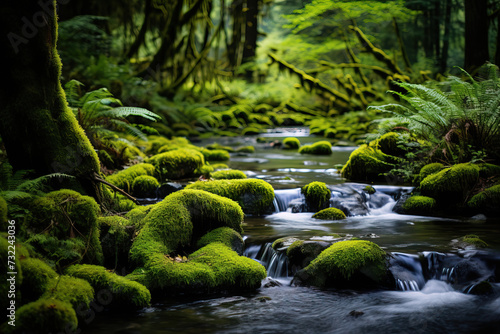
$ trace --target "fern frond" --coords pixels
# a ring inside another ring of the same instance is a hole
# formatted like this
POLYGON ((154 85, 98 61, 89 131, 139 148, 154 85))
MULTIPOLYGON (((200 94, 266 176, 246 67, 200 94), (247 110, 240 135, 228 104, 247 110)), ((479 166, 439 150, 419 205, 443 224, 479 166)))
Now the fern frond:
POLYGON ((125 118, 129 116, 136 116, 144 118, 153 121, 155 121, 161 118, 160 116, 144 108, 132 107, 118 107, 110 109, 100 112, 100 116, 104 117, 115 118, 125 118))
POLYGON ((114 124, 122 129, 127 133, 132 135, 132 136, 140 138, 142 140, 147 140, 147 137, 142 131, 126 122, 120 120, 114 119, 110 119, 110 123, 114 124))

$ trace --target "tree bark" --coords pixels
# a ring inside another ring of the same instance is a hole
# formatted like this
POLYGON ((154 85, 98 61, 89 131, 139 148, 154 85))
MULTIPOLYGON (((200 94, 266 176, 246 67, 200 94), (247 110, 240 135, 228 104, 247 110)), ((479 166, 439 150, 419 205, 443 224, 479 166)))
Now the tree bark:
POLYGON ((489 27, 488 20, 488 0, 464 0, 465 10, 465 60, 464 69, 470 73, 473 73, 487 61, 489 61, 489 50, 488 31, 489 27))
MULTIPOLYGON (((17 170, 33 170, 39 175, 57 172, 75 175, 88 194, 99 199, 100 189, 94 181, 94 176, 100 169, 98 158, 95 151, 68 106, 65 95, 60 83, 61 63, 56 47, 57 34, 56 1, 45 1, 19 0, 17 1, 3 1, 0 5, 0 10, 3 17, 0 23, 0 32, 3 37, 0 43, 3 70, 2 80, 6 84, 0 91, 0 133, 6 149, 10 163, 17 170)), ((68 0, 58 0, 61 5, 65 4, 68 0)))
POLYGON ((258 24, 259 4, 260 0, 247 0, 246 21, 245 34, 245 38, 243 54, 243 63, 253 60, 256 54, 258 31, 258 24))
POLYGON ((445 12, 444 25, 443 44, 442 49, 441 56, 439 60, 439 73, 443 73, 446 71, 449 52, 450 41, 451 23, 451 16, 452 0, 445 0, 445 12))

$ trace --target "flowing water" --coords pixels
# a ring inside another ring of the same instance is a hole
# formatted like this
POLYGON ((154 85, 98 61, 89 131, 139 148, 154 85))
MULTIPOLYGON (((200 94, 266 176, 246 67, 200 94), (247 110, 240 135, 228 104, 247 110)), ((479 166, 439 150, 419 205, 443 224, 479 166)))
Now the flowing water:
MULTIPOLYGON (((482 216, 466 218, 441 218, 395 214, 392 210, 399 196, 411 191, 410 187, 375 185, 376 193, 370 196, 363 191, 365 184, 345 183, 332 166, 345 163, 354 147, 335 148, 331 157, 302 156, 295 152, 257 145, 256 153, 232 156, 230 166, 244 171, 248 176, 264 179, 275 187, 274 213, 263 217, 246 217, 244 225, 245 255, 265 265, 271 278, 264 282, 263 287, 254 293, 200 297, 179 297, 163 300, 135 314, 121 315, 105 313, 99 314, 86 330, 92 333, 372 333, 500 333, 500 284, 493 281, 493 277, 500 277, 500 218, 486 219, 482 216), (345 290, 324 290, 290 285, 293 273, 284 252, 277 252, 269 246, 278 238, 287 237, 328 242, 339 240, 339 235, 343 238, 356 237, 374 242, 391 254, 391 272, 395 278, 394 287, 388 290, 365 292, 345 290), (299 187, 313 181, 324 181, 332 191, 331 205, 341 208, 351 216, 340 221, 324 221, 313 219, 311 212, 304 212, 304 200, 299 187), (484 250, 462 249, 456 239, 467 234, 478 234, 490 247, 484 250), (494 292, 483 297, 471 294, 479 282, 490 279, 494 292)), ((288 136, 299 136, 302 143, 320 139, 307 136, 307 131, 300 129, 290 133, 276 132, 267 134, 268 138, 280 140, 288 136)), ((256 144, 252 138, 237 138, 239 145, 256 144)), ((222 145, 233 144, 233 138, 219 141, 222 145)))

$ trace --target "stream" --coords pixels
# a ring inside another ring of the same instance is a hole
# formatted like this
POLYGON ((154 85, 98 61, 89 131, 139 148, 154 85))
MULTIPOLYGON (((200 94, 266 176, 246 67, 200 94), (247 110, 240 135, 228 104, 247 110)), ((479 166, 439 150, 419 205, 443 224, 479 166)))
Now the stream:
MULTIPOLYGON (((382 184, 373 185, 376 191, 372 196, 363 192, 364 184, 346 183, 332 166, 345 163, 354 147, 334 147, 332 156, 299 155, 296 151, 287 151, 256 143, 254 137, 242 138, 221 138, 216 141, 223 145, 255 145, 257 152, 249 154, 232 154, 229 167, 242 170, 250 177, 264 179, 275 187, 274 214, 260 217, 246 217, 244 223, 245 255, 265 265, 270 276, 256 292, 233 295, 215 295, 207 297, 177 297, 163 300, 137 313, 125 314, 98 313, 96 318, 82 331, 92 333, 368 333, 500 333, 500 283, 492 282, 493 294, 479 296, 470 293, 479 281, 500 275, 500 218, 487 219, 483 216, 438 218, 395 214, 392 210, 400 195, 410 192, 412 188, 382 184), (365 292, 290 286, 294 271, 289 267, 284 253, 276 252, 269 246, 274 240, 283 237, 332 242, 338 239, 338 234, 345 238, 354 237, 374 242, 391 255, 391 270, 396 280, 393 289, 365 292), (350 212, 352 216, 340 221, 325 221, 313 219, 311 212, 302 212, 303 202, 300 187, 312 181, 325 182, 333 193, 330 202, 350 212), (467 234, 476 234, 490 246, 486 249, 480 250, 459 247, 456 239, 467 234), (274 282, 271 287, 264 287, 268 282, 274 282)), ((263 135, 270 140, 280 140, 289 136, 299 137, 302 144, 324 139, 309 136, 306 129, 278 129, 263 135)), ((196 145, 210 144, 215 140, 207 140, 196 145)))

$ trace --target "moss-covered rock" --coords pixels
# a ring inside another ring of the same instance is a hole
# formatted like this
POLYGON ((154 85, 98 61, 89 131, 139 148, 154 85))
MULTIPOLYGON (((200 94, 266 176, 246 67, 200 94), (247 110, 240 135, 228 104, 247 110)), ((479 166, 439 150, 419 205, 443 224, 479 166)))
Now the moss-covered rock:
POLYGON ((231 153, 236 152, 234 151, 236 150, 229 146, 225 146, 218 143, 213 143, 206 146, 206 149, 211 150, 224 150, 231 153))
POLYGON ((478 212, 490 215, 494 215, 500 213, 500 184, 488 188, 481 192, 475 195, 468 201, 467 206, 478 212))
POLYGON ((444 169, 434 174, 427 176, 420 184, 420 190, 422 195, 431 197, 437 200, 438 203, 446 205, 460 206, 474 187, 479 179, 479 166, 469 163, 455 165, 449 168, 444 169))
POLYGON ((260 127, 256 127, 254 123, 254 126, 249 126, 245 128, 241 131, 241 135, 243 136, 252 135, 257 135, 263 132, 264 132, 264 130, 259 128, 260 127))
POLYGON ((299 139, 295 137, 288 137, 283 140, 283 148, 291 150, 298 149, 300 148, 301 144, 299 139))
POLYGON ((232 180, 199 181, 185 187, 188 189, 204 190, 214 194, 232 199, 238 203, 246 214, 255 214, 257 215, 265 213, 269 211, 272 205, 274 198, 274 190, 270 184, 262 180, 256 179, 236 179, 232 180))
POLYGON ((402 207, 405 213, 409 214, 418 215, 426 215, 431 214, 435 211, 436 207, 436 200, 430 197, 424 196, 412 196, 406 200, 402 207))
POLYGON ((48 287, 51 280, 55 279, 58 275, 50 266, 40 259, 32 258, 27 258, 20 261, 23 274, 23 281, 20 287, 23 303, 31 302, 37 300, 44 294, 48 287))
POLYGON ((277 239, 272 243, 271 247, 276 251, 282 250, 287 248, 295 242, 300 240, 294 237, 284 237, 282 238, 277 239))
POLYGON ((228 227, 221 227, 216 229, 209 232, 200 238, 197 242, 197 247, 201 248, 211 243, 218 242, 224 244, 229 247, 240 255, 243 253, 243 247, 244 243, 243 239, 240 234, 233 229, 228 227))
POLYGON ((190 149, 179 149, 170 151, 153 156, 145 161, 155 166, 155 175, 160 181, 164 181, 168 179, 179 179, 192 176, 194 171, 205 164, 205 160, 203 154, 198 151, 190 149))
POLYGON ((42 235, 38 239, 45 242, 32 243, 35 247, 36 251, 54 261, 59 261, 61 258, 55 258, 51 250, 50 241, 67 240, 71 242, 81 240, 85 246, 84 252, 80 254, 83 260, 89 263, 102 263, 103 258, 101 246, 99 240, 99 233, 97 219, 100 209, 98 205, 93 198, 87 196, 83 196, 75 191, 64 189, 48 193, 46 196, 36 199, 33 203, 30 214, 27 218, 26 223, 29 230, 32 233, 42 235), (45 240, 41 240, 42 237, 45 236, 45 240))
POLYGON ((64 333, 67 331, 73 332, 77 329, 78 323, 76 313, 70 303, 51 298, 47 299, 43 298, 24 305, 17 310, 16 317, 17 315, 15 332, 24 333, 64 333))
POLYGON ((475 248, 483 248, 488 247, 487 243, 480 239, 480 237, 476 235, 470 234, 471 235, 466 235, 458 239, 458 241, 462 249, 463 248, 469 247, 471 246, 475 248))
POLYGON ((419 173, 419 182, 420 182, 426 178, 428 176, 436 173, 444 169, 444 165, 441 163, 430 163, 432 164, 428 164, 422 167, 419 173))
POLYGON ((500 166, 494 164, 484 163, 479 165, 480 171, 479 170, 480 177, 484 178, 499 177, 500 177, 500 166))
POLYGON ((107 216, 105 217, 99 217, 98 220, 100 231, 100 240, 104 257, 104 266, 108 268, 122 268, 127 266, 128 260, 128 254, 131 246, 134 229, 130 222, 127 219, 120 216, 107 216))
POLYGON ((339 288, 344 287, 364 289, 385 284, 387 277, 386 253, 377 245, 369 241, 361 240, 339 241, 324 251, 305 268, 296 274, 294 280, 295 284, 311 285, 321 287, 335 287, 339 288))
POLYGON ((106 299, 107 303, 114 308, 120 308, 127 309, 134 308, 139 309, 148 306, 151 300, 151 296, 149 290, 141 284, 130 280, 126 278, 110 272, 103 267, 94 265, 75 265, 66 268, 66 274, 75 277, 85 280, 92 286, 96 294, 106 299))
POLYGON ((132 185, 132 194, 137 197, 152 197, 156 196, 156 190, 160 185, 158 181, 155 177, 147 175, 142 175, 135 178, 132 185))
POLYGON ((301 188, 301 193, 305 195, 306 203, 309 209, 314 212, 321 210, 329 206, 329 202, 331 197, 331 192, 328 188, 325 183, 321 182, 312 182, 301 188))
POLYGON ((344 212, 336 208, 327 208, 315 213, 312 217, 312 218, 324 220, 339 220, 347 218, 344 212))
POLYGON ((237 153, 255 153, 255 148, 256 147, 250 145, 246 146, 238 147, 236 150, 237 153))
POLYGON ((105 178, 108 182, 129 193, 130 193, 132 189, 133 183, 136 177, 143 175, 147 175, 151 176, 155 173, 155 168, 152 164, 141 163, 129 167, 123 170, 109 176, 105 178))
POLYGON ((225 180, 236 179, 246 179, 247 177, 242 171, 238 170, 221 170, 212 173, 211 176, 214 180, 220 180, 227 179, 225 180))
POLYGON ((364 144, 351 153, 349 159, 342 169, 340 174, 345 178, 350 180, 371 181, 378 180, 383 178, 383 175, 393 169, 398 160, 397 158, 386 154, 375 147, 372 147, 364 144))
POLYGON ((219 149, 215 150, 204 149, 201 151, 206 161, 226 161, 230 159, 230 155, 228 151, 219 149))
POLYGON ((404 150, 398 147, 399 134, 394 132, 386 133, 379 138, 371 142, 369 146, 375 146, 379 148, 383 153, 394 156, 398 156, 404 153, 404 150))
POLYGON ((319 256, 319 254, 330 246, 329 244, 324 242, 310 241, 306 241, 298 240, 293 243, 288 247, 286 252, 289 262, 292 267, 292 271, 294 271, 307 267, 313 260, 319 256))
POLYGON ((70 303, 75 310, 80 309, 85 310, 89 308, 91 302, 94 298, 94 290, 91 285, 87 281, 77 278, 64 275, 50 280, 48 281, 47 288, 41 298, 44 299, 48 299, 53 298, 61 301, 70 303))
POLYGON ((135 231, 140 231, 145 224, 144 218, 145 218, 154 205, 148 205, 146 206, 139 206, 129 211, 125 216, 129 221, 130 225, 135 227, 135 231))
POLYGON ((298 152, 302 154, 324 155, 328 155, 332 154, 332 146, 330 142, 326 141, 319 141, 315 143, 310 145, 305 145, 300 147, 298 152))

